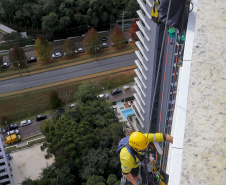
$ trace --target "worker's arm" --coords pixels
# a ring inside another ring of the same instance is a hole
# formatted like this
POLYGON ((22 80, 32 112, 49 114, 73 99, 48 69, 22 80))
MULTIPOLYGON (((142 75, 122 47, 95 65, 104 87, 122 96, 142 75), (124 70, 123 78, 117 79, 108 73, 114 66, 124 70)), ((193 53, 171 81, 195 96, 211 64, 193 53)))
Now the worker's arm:
POLYGON ((138 184, 134 178, 133 177, 131 173, 127 173, 129 174, 124 174, 127 179, 134 185, 138 185, 138 184))
POLYGON ((153 134, 154 133, 151 133, 147 134, 143 134, 146 135, 148 138, 149 142, 158 142, 167 141, 171 143, 173 143, 173 137, 168 134, 157 133, 153 134))
POLYGON ((165 134, 166 141, 167 141, 171 143, 173 143, 173 137, 171 135, 167 134, 165 134))

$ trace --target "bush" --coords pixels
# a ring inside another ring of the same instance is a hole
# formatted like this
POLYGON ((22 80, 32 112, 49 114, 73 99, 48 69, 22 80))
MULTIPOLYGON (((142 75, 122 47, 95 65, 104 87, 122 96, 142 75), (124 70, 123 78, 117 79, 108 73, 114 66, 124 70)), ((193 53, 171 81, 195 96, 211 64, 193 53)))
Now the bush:
POLYGON ((49 95, 49 102, 50 106, 52 109, 56 109, 62 106, 62 101, 59 97, 58 93, 55 91, 51 91, 49 95))
POLYGON ((0 124, 1 126, 5 126, 5 121, 8 122, 9 122, 9 118, 5 115, 3 113, 0 117, 0 124))

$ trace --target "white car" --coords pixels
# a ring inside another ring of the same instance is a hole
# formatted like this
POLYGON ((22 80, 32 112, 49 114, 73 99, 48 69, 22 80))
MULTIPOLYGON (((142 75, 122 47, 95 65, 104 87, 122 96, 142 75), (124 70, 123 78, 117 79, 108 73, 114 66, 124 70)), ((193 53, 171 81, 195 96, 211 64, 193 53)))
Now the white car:
POLYGON ((31 120, 25 120, 21 121, 20 125, 21 127, 24 126, 28 125, 32 123, 31 120))
POLYGON ((71 103, 69 107, 72 108, 75 106, 75 103, 72 104, 71 103))
POLYGON ((108 47, 107 43, 102 43, 101 47, 102 46, 104 48, 108 47))
POLYGON ((61 53, 60 52, 56 52, 58 53, 52 54, 52 57, 55 58, 61 57, 61 53))
POLYGON ((8 132, 7 131, 7 135, 18 134, 19 134, 19 130, 12 130, 8 132))
POLYGON ((109 98, 109 95, 107 94, 101 94, 96 97, 107 99, 109 98))
POLYGON ((80 53, 84 52, 83 48, 79 48, 77 49, 78 53, 80 53))
POLYGON ((5 68, 10 66, 10 63, 8 62, 4 62, 2 66, 5 68))

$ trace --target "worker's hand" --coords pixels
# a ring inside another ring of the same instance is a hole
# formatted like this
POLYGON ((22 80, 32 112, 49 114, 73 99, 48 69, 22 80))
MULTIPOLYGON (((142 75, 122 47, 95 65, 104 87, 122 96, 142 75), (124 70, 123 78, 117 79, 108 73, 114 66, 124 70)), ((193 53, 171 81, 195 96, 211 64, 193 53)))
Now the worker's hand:
POLYGON ((167 142, 173 143, 173 137, 171 135, 167 134, 166 135, 166 141, 169 141, 167 142))

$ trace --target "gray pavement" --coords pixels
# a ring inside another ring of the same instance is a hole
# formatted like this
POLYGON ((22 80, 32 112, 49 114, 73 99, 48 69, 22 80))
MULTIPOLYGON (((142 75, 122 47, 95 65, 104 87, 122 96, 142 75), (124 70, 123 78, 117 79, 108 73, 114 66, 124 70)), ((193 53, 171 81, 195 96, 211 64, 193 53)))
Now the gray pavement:
POLYGON ((64 68, 50 71, 33 75, 2 81, 0 81, 0 94, 14 91, 33 87, 47 84, 61 81, 86 75, 93 74, 109 70, 115 69, 132 65, 134 65, 134 61, 136 57, 134 53, 131 54, 123 55, 115 57, 97 61, 78 65, 64 68))

